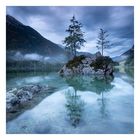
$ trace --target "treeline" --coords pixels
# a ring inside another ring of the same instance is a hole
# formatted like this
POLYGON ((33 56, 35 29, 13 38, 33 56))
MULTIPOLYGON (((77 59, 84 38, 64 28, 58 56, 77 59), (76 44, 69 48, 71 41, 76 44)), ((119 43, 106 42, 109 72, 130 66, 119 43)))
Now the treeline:
POLYGON ((62 64, 54 64, 46 63, 39 61, 9 61, 7 62, 6 63, 6 71, 9 72, 18 72, 16 71, 23 72, 29 72, 33 71, 31 72, 36 71, 34 72, 41 71, 39 72, 47 71, 45 72, 50 71, 57 71, 64 65, 62 64))

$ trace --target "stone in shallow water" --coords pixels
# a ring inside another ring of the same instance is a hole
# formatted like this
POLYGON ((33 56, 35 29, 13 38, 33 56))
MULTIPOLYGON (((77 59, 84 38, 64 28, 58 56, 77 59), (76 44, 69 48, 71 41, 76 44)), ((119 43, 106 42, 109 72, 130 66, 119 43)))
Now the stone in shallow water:
POLYGON ((16 96, 18 97, 20 104, 24 103, 32 99, 33 97, 33 93, 30 91, 28 91, 21 89, 17 92, 16 96))
POLYGON ((12 112, 20 105, 26 104, 30 101, 36 96, 34 95, 40 94, 42 92, 46 92, 50 90, 51 89, 47 86, 49 85, 40 86, 42 85, 26 85, 18 89, 14 88, 9 90, 8 92, 7 90, 6 97, 6 108, 7 112, 12 112))
POLYGON ((18 102, 19 101, 17 96, 11 92, 10 91, 6 93, 6 108, 8 112, 13 111, 13 108, 18 102))
POLYGON ((41 90, 41 86, 37 85, 36 85, 32 87, 31 90, 31 91, 33 94, 39 92, 41 90))

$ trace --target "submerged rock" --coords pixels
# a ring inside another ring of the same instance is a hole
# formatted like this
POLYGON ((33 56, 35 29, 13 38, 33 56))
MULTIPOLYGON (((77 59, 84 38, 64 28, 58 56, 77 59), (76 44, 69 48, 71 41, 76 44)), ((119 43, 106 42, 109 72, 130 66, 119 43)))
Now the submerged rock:
POLYGON ((6 108, 7 112, 13 111, 13 107, 17 106, 15 105, 18 104, 19 101, 17 96, 13 93, 10 91, 6 93, 6 108))
POLYGON ((110 57, 106 56, 102 56, 100 52, 95 53, 93 56, 85 56, 83 55, 75 57, 66 64, 63 67, 60 71, 59 70, 60 75, 65 75, 65 76, 77 74, 90 75, 112 75, 113 73, 113 63, 114 63, 112 59, 110 57))
POLYGON ((33 93, 30 91, 25 90, 21 89, 17 92, 16 96, 18 97, 20 105, 21 104, 28 102, 27 101, 32 99, 33 97, 33 93))
POLYGON ((44 86, 46 85, 43 86, 37 85, 26 85, 23 87, 18 88, 20 89, 15 88, 8 90, 6 94, 6 111, 8 112, 12 112, 16 111, 16 110, 20 105, 24 105, 26 104, 34 98, 34 97, 42 92, 46 92, 49 91, 50 87, 49 89, 48 85, 44 86))

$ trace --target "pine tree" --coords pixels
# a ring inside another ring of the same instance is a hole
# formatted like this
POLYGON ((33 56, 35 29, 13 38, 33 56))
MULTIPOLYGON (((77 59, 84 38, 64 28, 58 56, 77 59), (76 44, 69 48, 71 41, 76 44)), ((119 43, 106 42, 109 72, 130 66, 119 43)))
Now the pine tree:
POLYGON ((66 31, 67 32, 70 34, 65 38, 64 42, 66 50, 70 52, 73 56, 76 56, 76 50, 82 48, 80 47, 85 45, 83 44, 87 41, 84 40, 84 31, 83 33, 81 29, 82 25, 82 24, 77 21, 75 17, 74 15, 70 21, 71 23, 66 31))
POLYGON ((103 53, 104 49, 110 46, 111 46, 110 41, 107 40, 108 36, 109 36, 108 32, 103 29, 100 29, 97 41, 97 46, 95 46, 99 49, 101 49, 101 53, 103 57, 103 53))

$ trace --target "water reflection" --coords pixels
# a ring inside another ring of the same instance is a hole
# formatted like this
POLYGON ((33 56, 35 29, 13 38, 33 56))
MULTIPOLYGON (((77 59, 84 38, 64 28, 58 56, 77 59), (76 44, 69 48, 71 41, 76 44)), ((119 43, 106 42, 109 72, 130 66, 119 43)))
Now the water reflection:
POLYGON ((113 81, 114 77, 105 77, 101 79, 97 78, 95 78, 91 83, 93 86, 94 90, 97 94, 101 95, 99 99, 98 100, 100 109, 100 113, 102 118, 106 118, 109 117, 109 112, 107 110, 107 102, 108 102, 106 98, 104 97, 104 93, 107 93, 115 86, 110 83, 113 81))
MULTIPOLYGON (((29 109, 11 121, 7 121, 7 133, 35 133, 66 134, 70 133, 72 134, 76 133, 83 134, 114 134, 122 133, 124 134, 133 133, 134 126, 133 124, 134 120, 133 99, 133 85, 129 82, 131 78, 127 75, 116 73, 114 79, 110 77, 106 78, 101 78, 89 76, 82 76, 64 77, 60 77, 56 74, 48 74, 46 78, 44 78, 43 84, 48 84, 57 87, 57 92, 55 92, 46 98, 38 104, 38 101, 33 109, 29 109), (68 90, 69 86, 73 87, 68 90), (26 121, 26 126, 24 125, 26 121)), ((23 81, 24 77, 20 79, 16 78, 7 82, 9 88, 9 84, 17 83, 17 81, 23 81)), ((41 81, 38 82, 42 85, 41 81)), ((15 87, 16 84, 11 86, 15 87)))
POLYGON ((99 109, 100 113, 102 119, 105 119, 109 117, 109 113, 107 104, 108 102, 108 100, 107 99, 102 97, 102 98, 98 100, 99 105, 99 109))
POLYGON ((74 112, 76 114, 74 111, 76 111, 76 109, 73 111, 73 108, 78 106, 77 110, 77 112, 79 108, 79 111, 81 106, 79 106, 76 103, 78 102, 75 100, 80 100, 80 98, 77 94, 76 91, 77 90, 86 91, 91 91, 99 95, 99 96, 98 100, 100 113, 102 118, 108 117, 109 114, 107 110, 107 103, 108 101, 104 94, 109 92, 114 86, 112 83, 112 82, 114 79, 114 77, 100 77, 84 76, 71 76, 73 77, 68 76, 70 77, 65 77, 66 82, 76 90, 72 92, 72 94, 70 90, 68 94, 69 95, 68 100, 69 98, 67 107, 69 110, 70 113, 71 111, 70 118, 72 114, 72 117, 74 117, 70 119, 73 121, 74 121, 73 118, 76 118, 76 116, 73 116, 74 112), (75 103, 77 105, 72 105, 75 103))
POLYGON ((74 87, 75 90, 86 91, 90 91, 94 92, 98 94, 102 94, 101 93, 110 91, 114 86, 111 84, 114 78, 115 77, 110 76, 112 77, 102 77, 86 76, 81 75, 77 76, 72 76, 64 77, 64 78, 68 85, 74 87))
POLYGON ((70 88, 66 93, 66 98, 67 102, 65 106, 66 106, 67 111, 67 115, 69 116, 70 121, 72 125, 72 126, 76 127, 79 123, 81 119, 82 113, 84 109, 84 104, 85 104, 82 100, 80 95, 77 95, 77 91, 73 88, 70 88))

